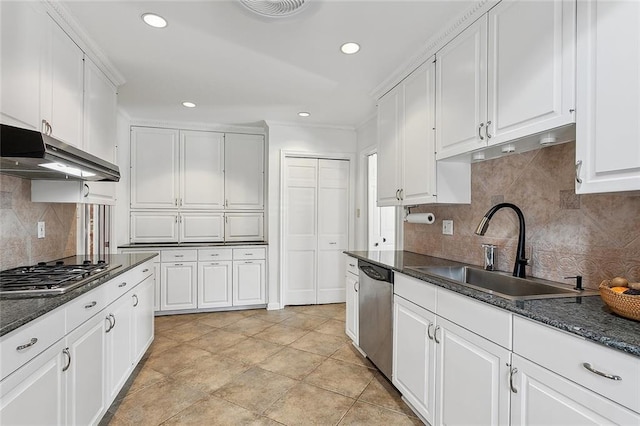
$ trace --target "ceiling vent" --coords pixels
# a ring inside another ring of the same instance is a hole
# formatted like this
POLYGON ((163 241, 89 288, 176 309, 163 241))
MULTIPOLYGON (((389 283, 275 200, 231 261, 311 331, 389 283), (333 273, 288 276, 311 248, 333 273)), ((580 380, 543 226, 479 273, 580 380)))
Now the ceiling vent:
POLYGON ((271 17, 284 17, 293 15, 299 12, 306 5, 306 0, 239 0, 243 5, 250 10, 262 16, 271 17))

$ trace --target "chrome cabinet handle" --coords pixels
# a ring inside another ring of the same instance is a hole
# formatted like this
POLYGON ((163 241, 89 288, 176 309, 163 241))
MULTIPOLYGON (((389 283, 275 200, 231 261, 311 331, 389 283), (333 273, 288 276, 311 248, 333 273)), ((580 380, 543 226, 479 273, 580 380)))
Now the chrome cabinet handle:
POLYGON ((228 199, 225 199, 225 207, 228 207, 229 203, 228 204, 228 199))
POLYGON ((114 315, 113 314, 109 314, 109 317, 113 319, 112 329, 115 328, 116 323, 116 319, 114 315))
POLYGON ((354 289, 354 290, 357 294, 358 290, 359 284, 356 280, 353 285, 354 289))
POLYGON ((582 183, 582 179, 580 177, 580 172, 582 164, 582 160, 577 160, 576 163, 575 168, 576 166, 576 182, 580 184, 582 183))
POLYGON ((183 222, 183 218, 182 215, 178 215, 179 219, 179 223, 182 223, 183 222))
POLYGON ((179 200, 179 205, 182 206, 183 204, 183 200, 181 197, 179 200))
POLYGON ((17 346, 16 349, 17 351, 21 351, 30 347, 36 344, 38 340, 38 339, 34 337, 35 338, 31 338, 29 342, 25 344, 17 346))
POLYGON ((173 200, 175 200, 175 206, 178 206, 178 199, 177 198, 173 200))
POLYGON ((85 309, 90 309, 96 306, 97 302, 96 301, 92 301, 91 303, 84 306, 85 309))
POLYGON ((145 273, 149 271, 148 267, 147 269, 146 267, 145 270, 144 268, 142 272, 145 273))
POLYGON ((434 340, 438 345, 440 342, 437 337, 437 333, 438 331, 441 327, 439 325, 437 326, 436 326, 433 334, 434 340))
POLYGON ((349 263, 350 268, 351 267, 355 267, 355 264, 349 263))
POLYGON ((105 321, 109 322, 108 323, 107 327, 105 331, 107 333, 109 333, 113 327, 109 314, 105 317, 105 321))
POLYGON ((514 375, 518 372, 518 369, 514 367, 510 366, 510 388, 513 394, 518 393, 517 387, 516 389, 513 382, 513 380, 514 375))
POLYGON ((493 137, 492 136, 489 132, 489 126, 491 125, 492 121, 489 121, 486 123, 485 132, 486 135, 488 140, 489 139, 493 137))
POLYGON ((335 245, 338 243, 336 242, 329 242, 329 245, 335 245))
POLYGON ((131 297, 135 299, 135 304, 134 302, 133 307, 137 307, 139 303, 139 299, 138 299, 137 295, 133 294, 135 295, 131 295, 133 296, 131 297))
POLYGON ((430 322, 427 329, 427 335, 430 340, 434 340, 434 336, 430 333, 430 331, 434 324, 430 322))
POLYGON ((400 195, 399 200, 403 200, 404 198, 404 189, 400 189, 399 191, 400 195))
POLYGON ((183 254, 179 254, 179 255, 177 254, 175 255, 174 256, 174 257, 179 258, 185 257, 184 256, 183 254))
POLYGON ((63 350, 63 354, 67 356, 67 364, 63 367, 62 371, 64 372, 68 370, 71 364, 72 358, 68 347, 64 349, 63 350))
POLYGON ((485 139, 484 138, 481 133, 482 128, 484 127, 484 123, 480 123, 478 127, 478 135, 481 141, 485 139))
POLYGON ((128 284, 126 282, 123 282, 117 286, 120 288, 124 287, 128 284))
POLYGON ((602 372, 598 370, 594 369, 590 363, 582 363, 583 367, 589 371, 600 376, 616 381, 621 381, 622 379, 619 375, 614 375, 602 372))
POLYGON ((90 193, 90 189, 89 185, 85 183, 84 185, 85 191, 84 195, 82 196, 85 198, 87 198, 88 197, 90 193))
POLYGON ((178 223, 178 215, 176 215, 175 218, 175 223, 178 223))
POLYGON ((396 197, 394 197, 398 200, 400 200, 399 195, 399 191, 401 190, 397 189, 396 192, 396 197))

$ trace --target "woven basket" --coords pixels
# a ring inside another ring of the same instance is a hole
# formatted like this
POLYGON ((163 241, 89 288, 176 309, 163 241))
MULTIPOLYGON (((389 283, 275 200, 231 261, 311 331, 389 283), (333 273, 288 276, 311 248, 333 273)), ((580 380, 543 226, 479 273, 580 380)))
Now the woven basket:
POLYGON ((610 280, 603 280, 599 287, 600 294, 602 299, 609 307, 612 311, 621 316, 638 321, 640 321, 640 295, 628 295, 615 292, 610 289, 610 280))

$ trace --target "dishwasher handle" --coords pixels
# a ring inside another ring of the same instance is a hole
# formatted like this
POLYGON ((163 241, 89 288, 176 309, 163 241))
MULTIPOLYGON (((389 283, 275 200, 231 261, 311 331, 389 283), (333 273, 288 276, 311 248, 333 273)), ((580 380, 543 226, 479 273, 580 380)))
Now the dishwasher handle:
POLYGON ((381 274, 379 273, 373 268, 369 266, 361 266, 360 268, 366 275, 375 280, 379 281, 383 281, 385 277, 381 274))
POLYGON ((367 276, 372 279, 377 281, 381 281, 393 283, 393 275, 391 270, 376 265, 370 264, 359 260, 358 265, 359 269, 367 276))

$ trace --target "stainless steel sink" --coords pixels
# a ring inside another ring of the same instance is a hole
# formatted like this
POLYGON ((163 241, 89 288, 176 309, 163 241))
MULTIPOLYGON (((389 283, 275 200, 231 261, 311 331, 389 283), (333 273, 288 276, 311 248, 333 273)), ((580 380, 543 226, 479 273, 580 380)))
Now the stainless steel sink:
POLYGON ((445 267, 409 267, 409 269, 436 276, 485 292, 509 299, 518 300, 596 295, 598 291, 588 290, 577 290, 565 285, 535 278, 518 278, 506 273, 491 271, 468 266, 445 267))

